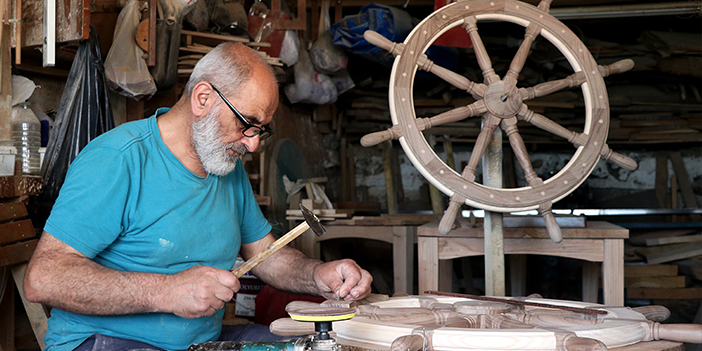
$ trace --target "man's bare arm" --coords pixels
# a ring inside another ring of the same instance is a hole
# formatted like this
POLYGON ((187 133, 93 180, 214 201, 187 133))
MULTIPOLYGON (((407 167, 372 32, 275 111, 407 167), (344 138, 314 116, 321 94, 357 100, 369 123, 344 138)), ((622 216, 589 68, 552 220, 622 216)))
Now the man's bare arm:
MULTIPOLYGON (((253 274, 269 284, 279 289, 302 294, 320 295, 329 298, 340 298, 353 300, 365 297, 370 293, 370 285, 372 278, 368 272, 364 270, 352 260, 347 259, 324 263, 318 260, 309 258, 298 250, 285 246, 253 269, 253 274)), ((269 234, 257 242, 242 245, 241 254, 244 259, 249 259, 275 242, 273 235, 269 234)))
POLYGON ((109 315, 154 312, 170 312, 188 318, 194 318, 212 315, 228 301, 239 288, 239 283, 234 275, 226 271, 204 266, 197 266, 173 275, 169 275, 135 272, 122 272, 100 265, 48 233, 44 232, 29 264, 24 285, 25 294, 30 301, 47 304, 74 313, 98 315, 109 315))

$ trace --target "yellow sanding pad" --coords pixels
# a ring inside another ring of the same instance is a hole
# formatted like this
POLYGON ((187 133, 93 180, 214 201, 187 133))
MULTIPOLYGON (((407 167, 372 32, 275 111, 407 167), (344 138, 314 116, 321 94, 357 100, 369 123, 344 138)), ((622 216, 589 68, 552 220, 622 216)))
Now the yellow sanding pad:
POLYGON ((288 311, 288 313, 293 320, 300 321, 316 322, 333 321, 337 321, 349 319, 355 316, 357 310, 350 308, 322 307, 314 308, 305 308, 288 311))

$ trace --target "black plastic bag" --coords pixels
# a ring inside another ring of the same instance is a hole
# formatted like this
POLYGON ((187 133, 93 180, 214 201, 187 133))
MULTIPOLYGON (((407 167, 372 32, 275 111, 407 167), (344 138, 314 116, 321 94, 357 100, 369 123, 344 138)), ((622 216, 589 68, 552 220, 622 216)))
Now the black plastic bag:
POLYGON ((108 96, 108 89, 103 62, 101 57, 98 39, 95 29, 91 26, 89 39, 81 42, 71 68, 60 102, 52 132, 50 136, 41 172, 44 179, 42 196, 43 200, 53 203, 58 196, 59 191, 64 181, 69 166, 82 149, 92 140, 103 133, 113 128, 115 124, 111 107, 108 96))

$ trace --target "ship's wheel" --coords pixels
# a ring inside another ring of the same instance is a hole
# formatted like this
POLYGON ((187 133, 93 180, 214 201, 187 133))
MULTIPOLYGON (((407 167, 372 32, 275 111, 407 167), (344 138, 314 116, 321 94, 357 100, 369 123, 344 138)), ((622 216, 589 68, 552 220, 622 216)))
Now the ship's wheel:
POLYGON ((543 217, 552 240, 560 243, 562 235, 551 210, 552 204, 570 194, 587 178, 601 157, 631 171, 638 167, 635 161, 611 150, 606 142, 609 124, 609 106, 607 93, 603 77, 631 69, 634 61, 624 60, 608 66, 599 66, 586 47, 570 29, 548 13, 551 1, 543 0, 537 7, 523 2, 511 0, 460 0, 434 12, 416 26, 403 43, 394 43, 375 32, 367 31, 364 35, 369 42, 390 52, 396 56, 390 79, 389 102, 393 126, 387 130, 369 134, 362 138, 361 144, 368 147, 386 140, 398 139, 410 160, 423 176, 450 198, 450 203, 439 226, 440 233, 448 233, 462 204, 497 212, 516 212, 536 209, 543 217), (482 126, 467 165, 460 174, 443 162, 432 149, 422 132, 432 127, 460 121, 468 118, 482 118, 482 126), (496 128, 503 130, 524 173, 527 186, 515 188, 495 188, 476 183, 476 169, 496 128), (517 127, 519 121, 527 122, 536 127, 566 140, 576 148, 574 154, 564 167, 548 179, 541 179, 533 169, 523 140, 517 127), (448 30, 461 25, 468 32, 484 79, 483 83, 470 81, 466 77, 433 63, 425 53, 435 40, 448 30), (417 118, 414 107, 413 88, 417 69, 428 71, 456 87, 471 94, 477 101, 431 117, 417 118), (557 48, 570 65, 573 73, 563 79, 550 81, 530 87, 517 87, 517 79, 524 66, 531 46, 537 36, 541 36, 557 48), (478 24, 482 21, 502 21, 525 27, 524 39, 503 78, 499 78, 492 66, 491 59, 478 32, 478 24), (580 132, 573 131, 530 109, 525 101, 573 87, 579 87, 583 95, 585 120, 580 132))
MULTIPOLYGON (((648 341, 664 340, 677 342, 702 343, 702 324, 665 324, 659 323, 670 317, 670 311, 662 306, 646 306, 634 308, 611 306, 575 301, 544 299, 539 296, 502 298, 422 295, 418 296, 386 297, 370 302, 361 301, 353 303, 331 300, 319 304, 303 301, 292 301, 286 309, 294 309, 300 306, 311 308, 328 308, 351 307, 356 309, 355 317, 334 323, 335 338, 343 345, 356 346, 368 350, 414 351, 505 350, 601 351, 648 341)), ((270 330, 277 335, 288 336, 311 334, 314 330, 311 325, 285 318, 274 321, 270 326, 270 330)), ((359 350, 352 347, 346 350, 359 350)))

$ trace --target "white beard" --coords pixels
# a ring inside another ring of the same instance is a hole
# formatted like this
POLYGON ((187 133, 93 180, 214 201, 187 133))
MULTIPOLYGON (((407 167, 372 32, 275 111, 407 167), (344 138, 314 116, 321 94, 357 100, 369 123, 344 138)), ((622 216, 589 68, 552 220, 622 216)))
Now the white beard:
POLYGON ((227 175, 235 169, 237 160, 246 154, 247 150, 246 146, 239 142, 226 143, 222 141, 221 128, 219 121, 219 116, 212 108, 209 113, 203 119, 193 121, 192 126, 192 143, 205 171, 209 174, 220 176, 227 175), (231 155, 227 153, 229 149, 235 152, 231 155))

